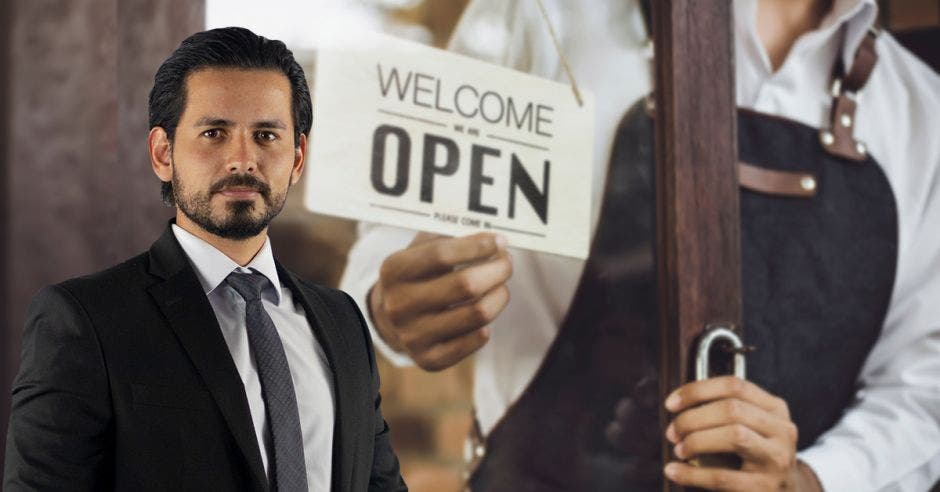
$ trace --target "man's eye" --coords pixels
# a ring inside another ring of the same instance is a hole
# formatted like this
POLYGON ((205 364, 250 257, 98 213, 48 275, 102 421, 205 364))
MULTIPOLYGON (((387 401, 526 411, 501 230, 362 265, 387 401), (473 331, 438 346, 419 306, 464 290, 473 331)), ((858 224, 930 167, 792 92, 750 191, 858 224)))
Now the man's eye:
POLYGON ((202 131, 202 136, 212 139, 213 139, 217 138, 221 136, 221 131, 218 129, 211 129, 203 132, 202 131))
POLYGON ((279 137, 276 133, 268 131, 260 131, 256 133, 256 138, 262 141, 269 142, 277 141, 279 137))

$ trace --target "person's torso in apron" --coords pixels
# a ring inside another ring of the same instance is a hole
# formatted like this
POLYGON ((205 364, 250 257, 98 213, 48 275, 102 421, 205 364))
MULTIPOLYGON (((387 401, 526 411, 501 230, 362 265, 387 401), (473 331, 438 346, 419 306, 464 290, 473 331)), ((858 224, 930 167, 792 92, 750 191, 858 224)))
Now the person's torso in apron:
MULTIPOLYGON (((787 119, 738 110, 739 160, 758 170, 813 177, 802 185, 813 193, 798 196, 741 188, 742 271, 745 342, 757 348, 747 358, 748 379, 786 400, 799 431, 798 449, 806 448, 837 421, 855 396, 857 376, 881 329, 891 295, 897 256, 897 220, 893 192, 880 166, 869 157, 857 162, 830 155, 820 144, 820 130, 787 119)), ((641 101, 624 116, 615 139, 599 223, 588 261, 564 323, 533 380, 477 449, 469 486, 473 491, 558 491, 653 490, 661 487, 662 475, 658 385, 659 335, 654 247, 655 222, 653 122, 641 101)))

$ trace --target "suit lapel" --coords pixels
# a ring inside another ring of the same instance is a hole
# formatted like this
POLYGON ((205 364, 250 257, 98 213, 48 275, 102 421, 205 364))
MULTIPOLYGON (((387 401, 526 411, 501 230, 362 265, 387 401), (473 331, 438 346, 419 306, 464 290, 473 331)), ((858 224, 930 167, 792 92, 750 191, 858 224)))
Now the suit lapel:
POLYGON ((311 289, 304 287, 297 278, 278 263, 278 276, 291 289, 295 302, 299 301, 304 309, 306 317, 325 353, 332 371, 335 399, 335 413, 333 447, 333 490, 348 490, 351 484, 356 445, 357 430, 362 423, 352 416, 356 416, 357 400, 356 389, 369 384, 369 381, 361 381, 351 364, 348 354, 350 350, 345 333, 335 320, 318 294, 311 289))
POLYGON ((192 268, 168 226, 162 237, 151 247, 151 273, 165 280, 150 287, 149 291, 162 311, 172 329, 206 384, 244 455, 258 488, 266 490, 268 486, 244 388, 220 330, 217 320, 192 268))

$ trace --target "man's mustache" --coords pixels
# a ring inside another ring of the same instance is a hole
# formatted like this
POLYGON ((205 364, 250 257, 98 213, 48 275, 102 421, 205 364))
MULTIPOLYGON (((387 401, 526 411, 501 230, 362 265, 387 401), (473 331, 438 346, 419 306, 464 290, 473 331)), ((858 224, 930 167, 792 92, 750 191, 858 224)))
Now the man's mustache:
POLYGON ((248 174, 234 174, 221 179, 213 184, 210 188, 210 194, 214 194, 222 191, 227 188, 237 187, 240 188, 249 188, 256 191, 264 197, 268 197, 270 193, 270 187, 265 183, 253 176, 248 174))

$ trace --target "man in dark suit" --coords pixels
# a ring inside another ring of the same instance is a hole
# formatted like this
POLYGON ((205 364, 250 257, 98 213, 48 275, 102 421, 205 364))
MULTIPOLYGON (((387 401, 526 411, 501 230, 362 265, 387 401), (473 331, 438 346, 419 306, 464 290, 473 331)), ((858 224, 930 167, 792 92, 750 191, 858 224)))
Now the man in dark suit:
POLYGON ((194 34, 158 69, 150 99, 150 155, 153 169, 163 183, 164 200, 176 206, 176 218, 148 251, 109 270, 45 288, 32 303, 24 336, 21 369, 15 381, 6 455, 4 490, 69 489, 94 490, 405 490, 380 409, 379 382, 368 331, 356 306, 346 294, 300 280, 275 262, 267 235, 268 223, 283 207, 288 189, 301 175, 311 119, 311 104, 303 72, 283 43, 262 38, 244 29, 228 28, 194 34))

